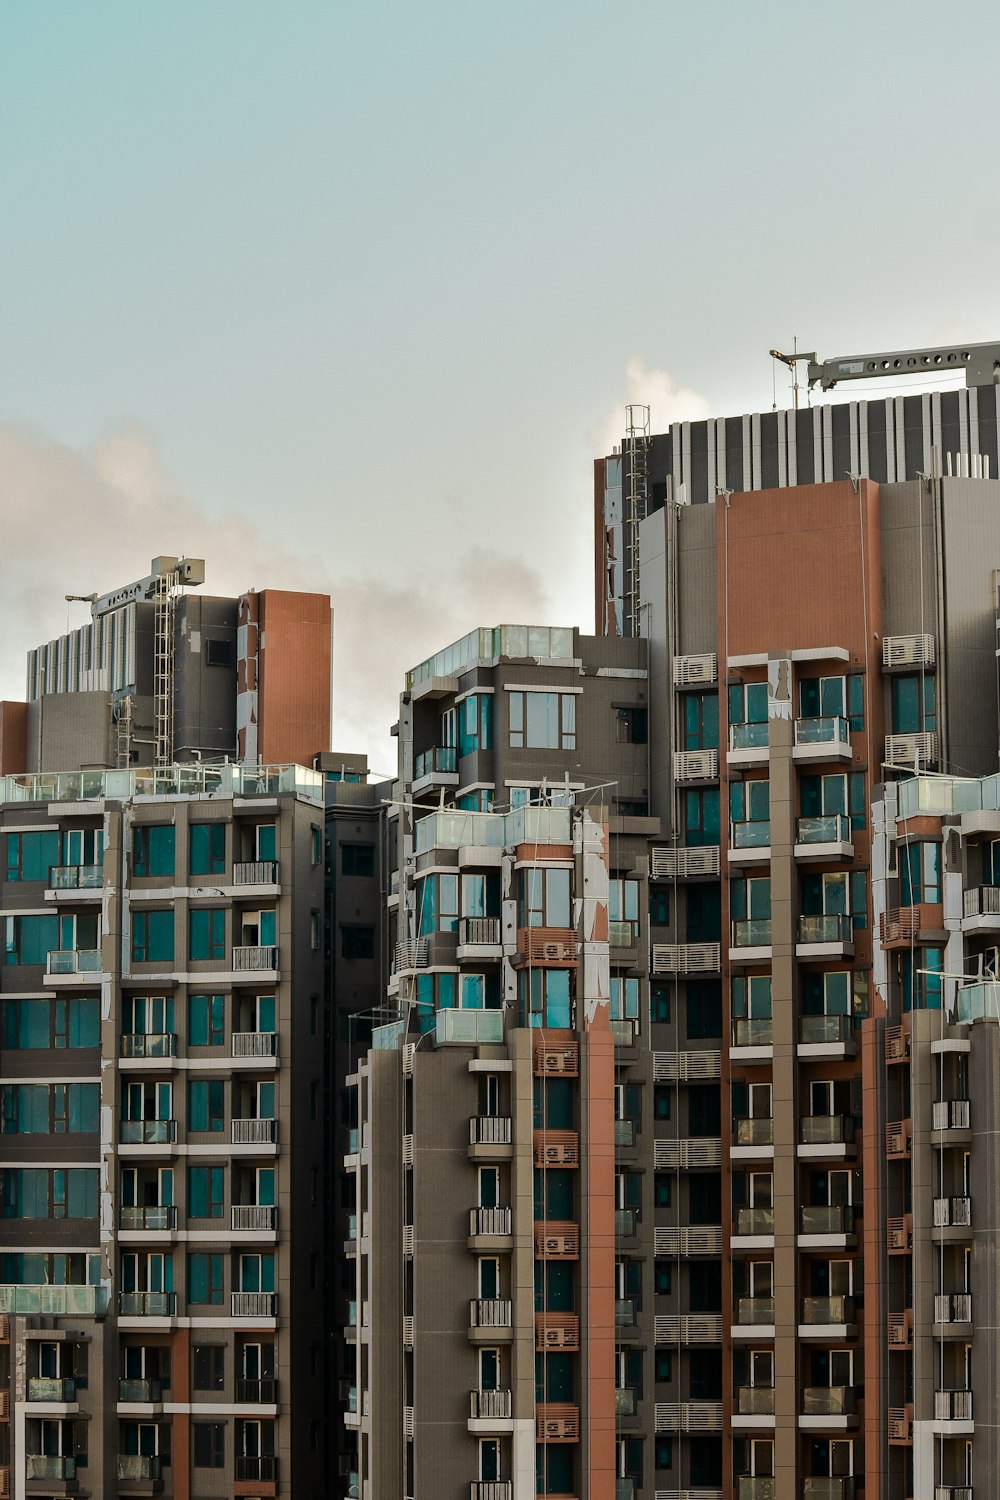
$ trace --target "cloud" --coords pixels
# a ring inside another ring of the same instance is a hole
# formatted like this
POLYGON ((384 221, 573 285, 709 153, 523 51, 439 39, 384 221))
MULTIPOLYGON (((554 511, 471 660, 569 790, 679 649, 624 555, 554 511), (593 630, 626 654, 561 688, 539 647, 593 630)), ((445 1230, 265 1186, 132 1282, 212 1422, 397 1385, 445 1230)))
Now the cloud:
MULTIPOLYGON (((162 463, 152 436, 135 420, 116 425, 86 452, 59 444, 37 430, 0 423, 0 642, 0 698, 23 699, 25 655, 29 649, 87 621, 86 605, 65 603, 65 593, 101 593, 146 574, 151 558, 165 552, 206 558, 206 592, 225 595, 269 587, 329 592, 334 604, 334 743, 342 751, 367 751, 376 770, 391 773, 395 763, 394 743, 389 736, 406 670, 477 625, 548 620, 549 602, 540 574, 516 558, 487 548, 473 548, 456 559, 436 555, 432 539, 424 556, 412 559, 408 576, 337 577, 321 555, 298 553, 239 514, 211 516, 184 494, 162 463)), ((377 522, 373 521, 372 555, 377 557, 377 522)))
POLYGON ((625 406, 644 405, 650 408, 651 432, 664 433, 672 423, 701 420, 713 415, 708 400, 693 389, 679 384, 669 371, 648 365, 642 355, 634 354, 626 362, 624 391, 611 410, 589 435, 595 456, 610 454, 615 446, 623 440, 626 424, 625 406))

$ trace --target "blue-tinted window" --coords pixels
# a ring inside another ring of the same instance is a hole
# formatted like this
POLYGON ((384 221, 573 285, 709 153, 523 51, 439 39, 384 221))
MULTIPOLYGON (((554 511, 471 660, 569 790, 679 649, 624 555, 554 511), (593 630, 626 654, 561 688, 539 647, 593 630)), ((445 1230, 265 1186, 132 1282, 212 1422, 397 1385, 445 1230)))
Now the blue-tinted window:
POLYGON ((134 962, 151 962, 172 963, 174 958, 174 910, 155 910, 137 911, 132 912, 132 958, 134 962))

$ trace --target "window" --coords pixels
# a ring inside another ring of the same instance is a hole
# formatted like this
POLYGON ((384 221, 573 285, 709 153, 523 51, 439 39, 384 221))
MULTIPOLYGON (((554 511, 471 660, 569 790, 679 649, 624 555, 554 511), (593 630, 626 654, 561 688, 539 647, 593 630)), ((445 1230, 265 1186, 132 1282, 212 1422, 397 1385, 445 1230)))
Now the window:
POLYGON ((635 978, 612 976, 610 980, 610 1017, 614 1020, 632 1020, 637 1022, 639 1018, 639 980, 635 978))
POLYGON ((209 960, 220 960, 225 958, 225 908, 196 908, 189 912, 189 957, 192 961, 209 960))
POLYGON ((174 959, 174 911, 169 909, 133 910, 132 917, 132 961, 136 963, 172 963, 174 959))
POLYGON ((461 915, 466 918, 499 917, 501 896, 500 876, 492 874, 463 874, 461 878, 461 915))
POLYGON ((254 840, 254 857, 257 862, 274 862, 277 858, 277 831, 275 822, 256 824, 253 830, 254 840))
POLYGON ((548 969, 533 968, 519 972, 518 977, 521 1025, 560 1029, 573 1026, 573 1008, 570 971, 566 969, 548 969))
POLYGON ((133 828, 133 859, 132 872, 134 877, 156 877, 173 876, 175 867, 175 830, 172 824, 141 824, 133 828))
POLYGON ((99 1173, 96 1169, 69 1169, 25 1168, 3 1170, 0 1174, 0 1217, 19 1219, 93 1219, 97 1217, 99 1173))
POLYGON ((648 712, 645 707, 631 706, 620 706, 615 709, 616 721, 616 739, 618 743, 646 744, 648 740, 648 712))
POLYGON ((220 1391, 224 1389, 225 1345, 195 1345, 193 1353, 193 1389, 198 1390, 220 1391))
POLYGON ((493 698, 491 694, 471 694, 458 704, 455 711, 458 722, 458 755, 463 756, 492 748, 493 698))
POLYGON ((95 1133, 99 1130, 100 1088, 98 1084, 8 1084, 0 1085, 0 1129, 4 1134, 95 1133))
POLYGON ((651 888, 649 892, 649 921, 651 926, 667 926, 669 922, 669 915, 670 903, 668 889, 662 888, 651 888))
POLYGON ((670 1295, 672 1288, 671 1266, 669 1262, 657 1260, 654 1264, 654 1292, 658 1295, 670 1295))
POLYGON ((668 1470, 672 1468, 672 1458, 673 1454, 672 1439, 658 1434, 655 1439, 655 1469, 660 1470, 668 1470))
POLYGON ((375 936, 373 927, 358 925, 353 926, 341 925, 341 957, 345 959, 373 959, 375 955, 375 936))
POLYGON ((100 1001, 95 996, 68 999, 22 1001, 8 1000, 2 1004, 2 1047, 15 1050, 96 1047, 100 1046, 100 1001))
POLYGON ((936 731, 936 710, 935 679, 931 676, 905 674, 892 676, 890 692, 892 732, 904 734, 936 731))
POLYGON ((253 1292, 273 1292, 275 1284, 274 1275, 274 1254, 269 1252, 260 1254, 244 1254, 239 1257, 239 1290, 253 1292))
POLYGON ((457 874, 428 875, 420 884, 417 898, 419 917, 418 931, 420 935, 432 934, 438 931, 455 933, 458 929, 458 902, 459 878, 457 874))
POLYGON ((231 667, 233 663, 233 641, 216 638, 207 638, 205 642, 204 651, 206 665, 212 667, 231 667))
POLYGON ((533 1082, 533 1123, 535 1129, 555 1129, 562 1130, 575 1128, 574 1090, 570 1080, 535 1078, 533 1082))
POLYGON ((719 1087, 711 1085, 693 1085, 686 1090, 688 1110, 688 1137, 714 1137, 720 1134, 720 1119, 721 1099, 719 1087))
POLYGON ((772 1013, 771 975, 753 975, 744 977, 734 977, 731 981, 732 1014, 734 1019, 771 1019, 772 1013))
POLYGON ((576 732, 575 695, 536 691, 511 691, 508 695, 509 729, 509 741, 511 748, 571 749, 576 747, 576 732))
POLYGON ((5 880, 12 882, 48 882, 50 868, 59 864, 59 833, 54 830, 42 832, 9 833, 5 835, 6 851, 5 880))
POLYGON ((188 1303, 193 1304, 222 1305, 224 1296, 223 1273, 223 1255, 218 1253, 205 1253, 197 1252, 188 1254, 188 1303))
POLYGON ((752 822, 768 822, 770 815, 769 796, 770 784, 767 779, 758 778, 742 782, 732 782, 730 786, 730 816, 733 823, 752 822))
POLYGON ((568 929, 570 925, 571 872, 567 869, 528 868, 520 872, 518 923, 520 927, 540 927, 568 929))
POLYGON ((193 1166, 188 1168, 188 1218, 222 1218, 224 1210, 225 1182, 225 1168, 220 1165, 208 1166, 193 1166))
MULTIPOLYGON (((768 719, 768 686, 766 682, 731 684, 728 689, 728 724, 758 724, 766 726, 768 719)), ((765 735, 761 743, 767 743, 765 735)))
POLYGON ((480 811, 487 812, 492 810, 493 804, 493 790, 486 788, 481 788, 473 792, 464 794, 456 799, 456 809, 464 811, 480 811))
POLYGON ((189 831, 189 866, 191 875, 207 875, 224 874, 226 867, 226 824, 220 820, 212 822, 191 824, 189 831))
POLYGON ((122 1002, 122 1030, 125 1035, 153 1035, 162 1036, 174 1032, 174 998, 167 996, 125 995, 122 1002))
POLYGON ((226 1453, 226 1422, 193 1422, 192 1427, 195 1434, 195 1469, 225 1469, 226 1453))
POLYGON ((654 1202, 657 1207, 670 1207, 672 1200, 672 1180, 669 1175, 657 1172, 654 1176, 654 1202))
POLYGON ((636 879, 615 877, 609 881, 609 921, 629 925, 629 942, 622 946, 630 946, 637 941, 639 921, 639 883, 636 879))
POLYGON ((687 985, 686 1006, 687 1034, 689 1039, 700 1039, 722 1037, 722 1010, 721 981, 717 980, 689 981, 687 985))
POLYGON ((225 1032, 225 1009, 224 996, 220 994, 192 994, 189 998, 188 1033, 188 1046, 219 1046, 223 1044, 225 1032))
POLYGON ((4 918, 4 961, 6 965, 45 965, 48 953, 59 948, 59 919, 55 914, 32 916, 8 916, 4 918))
POLYGON ((900 981, 904 1011, 919 1010, 941 1010, 942 1000, 944 950, 940 947, 923 947, 902 954, 900 958, 900 981))
POLYGON ((827 972, 805 971, 802 981, 802 1009, 805 1016, 846 1016, 852 1014, 851 991, 852 974, 848 971, 831 971, 827 972))
POLYGON ((375 873, 375 848, 373 844, 342 844, 340 848, 341 860, 341 872, 342 876, 373 877, 375 873))
POLYGON ((221 1132, 224 1127, 224 1084, 222 1079, 196 1079, 188 1082, 188 1127, 189 1131, 212 1132, 221 1132))
POLYGON ((771 882, 769 877, 732 880, 730 887, 730 900, 731 914, 734 920, 767 921, 771 916, 771 882))
POLYGON ((720 841, 720 788, 686 789, 682 792, 685 838, 685 843, 690 846, 717 845, 720 841))
POLYGON ((682 739, 681 749, 685 751, 719 748, 719 701, 717 693, 691 693, 684 695, 683 700, 681 735, 682 739))
POLYGON ((941 867, 941 846, 935 842, 912 842, 900 846, 899 853, 900 904, 907 907, 922 904, 939 904, 942 900, 941 867))
POLYGON ((858 732, 864 728, 864 677, 860 674, 799 679, 800 717, 805 718, 848 718, 851 731, 858 732))
POLYGON ((310 840, 311 862, 314 866, 320 864, 323 859, 323 833, 319 825, 313 824, 310 831, 310 840))
POLYGON ((654 1378, 657 1383, 670 1383, 672 1379, 672 1353, 669 1349, 657 1348, 654 1351, 654 1378))
POLYGON ((462 973, 459 977, 459 1007, 463 1009, 499 1009, 501 1004, 500 976, 498 972, 483 974, 462 973))

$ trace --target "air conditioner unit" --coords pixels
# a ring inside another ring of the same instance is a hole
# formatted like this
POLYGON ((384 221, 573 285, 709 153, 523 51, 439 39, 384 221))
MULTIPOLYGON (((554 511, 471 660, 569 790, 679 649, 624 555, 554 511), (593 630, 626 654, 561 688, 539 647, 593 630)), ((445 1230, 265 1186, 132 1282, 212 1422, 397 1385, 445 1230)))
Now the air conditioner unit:
POLYGON ((563 945, 557 942, 549 942, 544 945, 543 952, 545 958, 551 960, 558 960, 562 955, 563 945))
POLYGON ((544 1341, 546 1345, 555 1346, 563 1346, 572 1340, 568 1330, 561 1327, 555 1328, 546 1328, 544 1334, 544 1341))
POLYGON ((560 1052, 551 1052, 543 1055, 543 1067, 546 1072, 553 1072, 564 1071, 564 1055, 560 1052))

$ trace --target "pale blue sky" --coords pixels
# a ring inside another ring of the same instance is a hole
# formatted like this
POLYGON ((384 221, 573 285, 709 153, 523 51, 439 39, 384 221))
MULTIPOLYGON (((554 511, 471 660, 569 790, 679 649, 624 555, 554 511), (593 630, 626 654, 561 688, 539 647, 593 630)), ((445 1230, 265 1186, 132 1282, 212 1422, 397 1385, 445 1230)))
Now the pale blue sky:
MULTIPOLYGON (((177 492, 210 517, 238 510, 293 554, 361 613, 344 639, 392 631, 370 712, 345 711, 361 685, 343 664, 341 742, 392 716, 388 690, 416 652, 530 602, 558 622, 591 622, 590 460, 626 396, 629 359, 668 373, 719 413, 771 407, 770 345, 799 342, 826 355, 1000 334, 996 89, 1000 7, 983 2, 673 3, 329 3, 192 0, 9 0, 0 9, 0 424, 28 425, 85 457, 125 420, 142 424, 177 492), (540 591, 504 563, 495 599, 461 559, 471 546, 487 547, 542 574, 540 591), (432 595, 365 620, 366 579, 402 587, 413 571, 432 595)), ((25 645, 66 624, 33 607, 30 618, 6 616, 0 695, 19 691, 25 645)), ((54 485, 48 559, 54 594, 122 581, 65 577, 73 536, 59 507, 66 482, 54 485)), ((149 558, 142 530, 134 569, 122 536, 107 563, 140 574, 149 558)), ((10 468, 0 474, 5 512, 31 495, 10 468)), ((8 536, 0 565, 8 576, 29 563, 8 536)), ((672 414, 653 399, 654 430, 672 414)))

